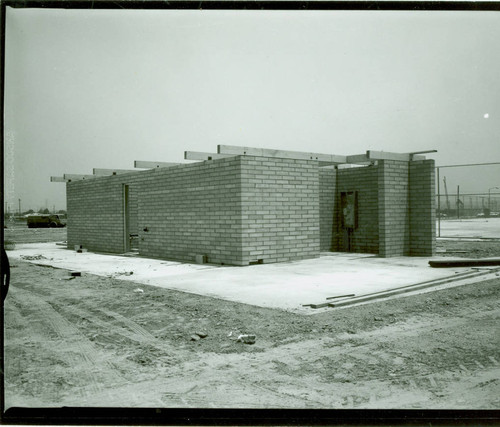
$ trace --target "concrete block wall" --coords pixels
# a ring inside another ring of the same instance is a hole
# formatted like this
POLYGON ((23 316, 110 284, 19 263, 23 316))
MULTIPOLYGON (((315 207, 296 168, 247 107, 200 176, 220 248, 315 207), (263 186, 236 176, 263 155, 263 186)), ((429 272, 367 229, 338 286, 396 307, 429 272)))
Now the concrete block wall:
POLYGON ((410 230, 411 235, 410 248, 410 255, 417 256, 431 256, 435 255, 436 230, 435 190, 435 164, 434 160, 424 160, 410 162, 409 177, 410 211, 410 230))
POLYGON ((428 256, 435 254, 434 164, 433 160, 416 162, 380 161, 374 166, 335 170, 319 168, 316 161, 243 156, 229 158, 67 183, 68 231, 68 248, 78 244, 95 251, 122 253, 125 249, 123 184, 129 185, 129 232, 138 232, 139 254, 147 256, 193 262, 197 255, 206 255, 209 262, 244 266, 260 260, 265 263, 287 261, 319 256, 320 250, 346 251, 346 233, 340 228, 340 192, 358 191, 358 228, 352 232, 351 245, 354 252, 377 253, 382 256, 421 255, 428 256))
POLYGON ((238 156, 224 159, 155 169, 153 174, 140 182, 137 187, 139 204, 139 251, 141 255, 183 261, 194 262, 196 255, 205 255, 209 263, 219 263, 235 265, 245 265, 242 255, 241 176, 241 160, 238 156))
POLYGON ((379 177, 378 166, 367 166, 342 169, 338 169, 337 188, 337 196, 335 208, 336 227, 333 250, 340 251, 347 251, 347 232, 341 228, 340 196, 341 192, 358 191, 358 227, 352 232, 351 243, 351 252, 373 253, 376 254, 379 252, 379 210, 378 191, 379 177))
POLYGON ((379 179, 379 255, 383 257, 410 255, 410 234, 409 211, 409 189, 408 185, 409 169, 409 163, 405 161, 382 160, 378 162, 379 179))
POLYGON ((103 177, 88 180, 73 181, 66 184, 67 208, 68 215, 67 224, 67 240, 68 248, 72 249, 76 245, 82 245, 89 250, 96 251, 118 253, 124 252, 124 216, 123 187, 124 175, 103 177))
POLYGON ((337 238, 337 222, 335 204, 337 200, 336 187, 336 169, 326 168, 319 168, 319 180, 320 228, 320 251, 332 251, 337 245, 336 241, 333 240, 337 238))
POLYGON ((320 249, 319 180, 318 165, 316 161, 245 156, 241 158, 241 180, 242 196, 241 200, 242 218, 242 233, 243 261, 247 263, 261 261, 265 263, 279 262, 318 257, 320 249))

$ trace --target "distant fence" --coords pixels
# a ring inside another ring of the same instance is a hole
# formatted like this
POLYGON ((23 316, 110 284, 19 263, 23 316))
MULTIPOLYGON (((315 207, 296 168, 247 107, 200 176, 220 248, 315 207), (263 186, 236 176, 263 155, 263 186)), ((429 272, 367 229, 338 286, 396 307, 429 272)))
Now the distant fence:
MULTIPOLYGON (((447 237, 447 231, 453 229, 453 236, 457 234, 457 223, 449 228, 446 221, 468 220, 477 219, 478 221, 487 219, 500 217, 500 162, 492 162, 488 163, 436 166, 436 201, 437 237, 447 237)), ((470 228, 474 226, 474 221, 466 221, 463 226, 465 237, 471 234, 470 228)), ((481 234, 482 227, 478 227, 477 233, 481 234)))

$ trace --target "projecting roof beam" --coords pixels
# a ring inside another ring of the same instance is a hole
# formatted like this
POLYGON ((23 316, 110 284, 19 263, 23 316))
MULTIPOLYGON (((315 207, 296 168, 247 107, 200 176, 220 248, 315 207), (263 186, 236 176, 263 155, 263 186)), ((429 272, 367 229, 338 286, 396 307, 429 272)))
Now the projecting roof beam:
POLYGON ((413 160, 420 160, 416 158, 419 157, 423 157, 424 160, 425 158, 425 156, 418 156, 416 155, 421 154, 434 153, 438 151, 439 150, 426 150, 424 151, 420 151, 407 153, 410 155, 410 159, 413 160))
POLYGON ((84 180, 93 179, 97 177, 94 175, 90 175, 72 174, 64 174, 63 177, 67 180, 84 180))
POLYGON ((370 162, 370 160, 367 154, 360 154, 358 155, 348 155, 346 159, 347 163, 358 164, 360 164, 370 162))
POLYGON ((244 155, 280 158, 303 160, 314 160, 336 164, 346 163, 346 156, 316 153, 292 151, 278 150, 247 147, 223 145, 218 145, 218 153, 221 154, 244 155))
POLYGON ((209 153, 203 152, 185 151, 184 154, 184 159, 189 160, 212 160, 230 157, 234 157, 236 155, 232 154, 227 154, 209 153))
POLYGON ((428 150, 413 152, 407 153, 411 155, 420 154, 435 153, 439 151, 437 150, 433 149, 435 150, 428 150))
POLYGON ((364 154, 347 156, 347 163, 354 163, 356 164, 370 162, 374 160, 393 160, 402 161, 421 160, 425 160, 425 156, 415 154, 411 153, 398 153, 378 151, 369 150, 364 154))
POLYGON ((99 176, 105 176, 122 174, 126 173, 139 172, 135 170, 117 169, 106 169, 94 168, 93 170, 93 174, 99 176))
POLYGON ((138 160, 134 161, 134 168, 153 169, 155 168, 170 167, 176 166, 182 163, 162 162, 142 161, 136 161, 138 160))
POLYGON ((396 153, 380 151, 376 151, 368 150, 367 154, 370 160, 398 160, 402 161, 421 160, 425 160, 425 156, 415 154, 405 153, 396 153))
POLYGON ((62 177, 51 176, 50 179, 51 182, 68 182, 68 180, 62 177))

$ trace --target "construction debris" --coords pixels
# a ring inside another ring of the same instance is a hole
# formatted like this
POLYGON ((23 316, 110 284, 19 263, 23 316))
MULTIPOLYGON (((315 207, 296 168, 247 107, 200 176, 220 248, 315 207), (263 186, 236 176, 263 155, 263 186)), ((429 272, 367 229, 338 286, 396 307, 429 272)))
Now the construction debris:
POLYGON ((209 335, 205 332, 201 332, 201 331, 199 332, 195 332, 195 334, 201 338, 204 338, 208 336, 209 335))
POLYGON ((326 298, 327 300, 339 298, 349 297, 353 297, 356 295, 354 294, 346 294, 348 295, 343 295, 328 297, 326 298))
POLYGON ((36 260, 48 259, 45 256, 41 255, 36 255, 32 256, 26 255, 21 255, 21 259, 29 261, 36 260))
POLYGON ((433 260, 429 261, 429 265, 434 268, 455 267, 466 267, 489 266, 500 266, 500 258, 494 258, 472 259, 467 259, 463 258, 461 259, 433 260))
POLYGON ((237 339, 237 342, 242 342, 246 344, 254 344, 256 340, 256 336, 254 335, 245 334, 243 335, 239 335, 237 339))

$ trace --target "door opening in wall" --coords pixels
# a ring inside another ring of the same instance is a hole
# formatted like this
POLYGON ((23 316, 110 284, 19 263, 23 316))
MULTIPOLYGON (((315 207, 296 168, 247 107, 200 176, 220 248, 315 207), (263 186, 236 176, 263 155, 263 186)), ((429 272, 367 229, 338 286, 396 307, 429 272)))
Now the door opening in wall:
POLYGON ((349 191, 347 192, 341 192, 341 227, 343 232, 342 235, 342 251, 350 252, 354 252, 353 241, 353 233, 358 225, 358 191, 349 191))

